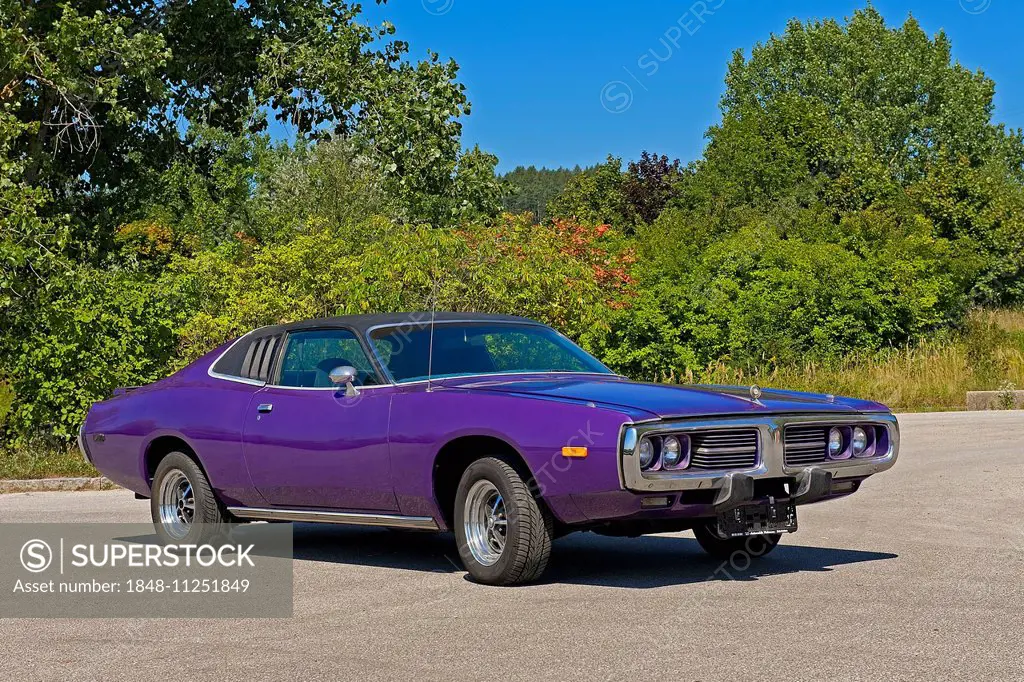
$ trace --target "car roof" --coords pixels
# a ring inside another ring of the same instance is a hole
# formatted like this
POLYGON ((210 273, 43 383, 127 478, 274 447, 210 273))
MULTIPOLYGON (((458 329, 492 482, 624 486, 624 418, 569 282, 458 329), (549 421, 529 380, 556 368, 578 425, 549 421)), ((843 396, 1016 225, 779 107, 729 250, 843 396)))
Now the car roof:
POLYGON ((433 315, 434 322, 514 322, 532 324, 541 324, 527 318, 509 315, 481 313, 435 312, 424 311, 417 312, 354 315, 319 318, 265 327, 258 330, 261 334, 275 334, 280 332, 331 327, 348 327, 362 334, 375 327, 399 325, 404 326, 423 327, 429 325, 433 315))

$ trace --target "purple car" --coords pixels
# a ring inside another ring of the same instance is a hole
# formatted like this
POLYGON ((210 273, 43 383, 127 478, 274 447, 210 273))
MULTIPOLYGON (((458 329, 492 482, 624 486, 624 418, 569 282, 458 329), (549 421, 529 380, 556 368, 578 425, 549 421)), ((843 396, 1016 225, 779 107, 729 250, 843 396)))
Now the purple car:
POLYGON ((228 523, 255 520, 357 524, 455 533, 461 559, 474 579, 489 584, 513 584, 537 579, 545 570, 554 538, 578 530, 625 536, 692 529, 701 546, 714 556, 727 557, 738 551, 761 557, 797 526, 797 506, 853 494, 868 476, 894 466, 900 441, 897 420, 884 405, 863 400, 750 387, 676 386, 634 382, 614 373, 554 329, 524 318, 483 314, 427 313, 338 317, 260 328, 210 353, 174 375, 144 387, 118 390, 113 398, 92 406, 78 439, 84 456, 111 480, 149 499, 157 534, 168 544, 207 541, 228 523))

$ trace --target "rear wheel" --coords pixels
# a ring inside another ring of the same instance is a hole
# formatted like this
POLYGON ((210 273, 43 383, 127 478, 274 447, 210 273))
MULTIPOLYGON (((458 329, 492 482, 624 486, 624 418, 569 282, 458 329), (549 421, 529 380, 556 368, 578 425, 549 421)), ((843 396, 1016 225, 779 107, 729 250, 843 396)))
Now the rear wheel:
POLYGON ((164 544, 203 544, 212 541, 223 532, 228 521, 228 515, 216 498, 206 477, 194 460, 180 452, 171 452, 161 460, 154 475, 151 499, 151 514, 157 535, 164 544))
POLYGON ((524 480, 508 462, 495 457, 488 457, 472 462, 462 476, 455 498, 455 531, 460 557, 473 579, 486 584, 508 585, 532 581, 538 578, 545 570, 550 554, 553 535, 553 519, 531 494, 524 480))
POLYGON ((777 546, 781 539, 781 534, 774 534, 727 538, 718 532, 717 522, 712 521, 705 524, 694 527, 693 531, 699 544, 707 553, 716 558, 724 560, 733 558, 737 552, 745 554, 751 558, 759 558, 765 556, 777 546))

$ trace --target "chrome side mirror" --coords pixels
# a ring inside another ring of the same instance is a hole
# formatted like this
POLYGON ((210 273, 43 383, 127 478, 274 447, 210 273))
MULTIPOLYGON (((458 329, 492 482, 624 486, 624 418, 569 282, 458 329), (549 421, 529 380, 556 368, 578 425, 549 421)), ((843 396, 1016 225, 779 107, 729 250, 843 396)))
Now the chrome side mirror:
POLYGON ((357 370, 351 366, 338 366, 331 370, 328 375, 331 382, 336 386, 346 385, 345 395, 348 397, 358 396, 359 392, 353 384, 358 375, 357 370))

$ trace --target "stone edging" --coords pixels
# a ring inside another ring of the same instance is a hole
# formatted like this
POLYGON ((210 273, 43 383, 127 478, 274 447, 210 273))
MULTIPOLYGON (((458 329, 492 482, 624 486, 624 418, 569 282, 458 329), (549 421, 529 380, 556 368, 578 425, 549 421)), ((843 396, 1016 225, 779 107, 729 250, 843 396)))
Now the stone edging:
POLYGON ((79 491, 88 491, 111 490, 119 487, 104 477, 77 477, 75 478, 53 478, 18 480, 0 480, 0 494, 23 492, 79 491))

